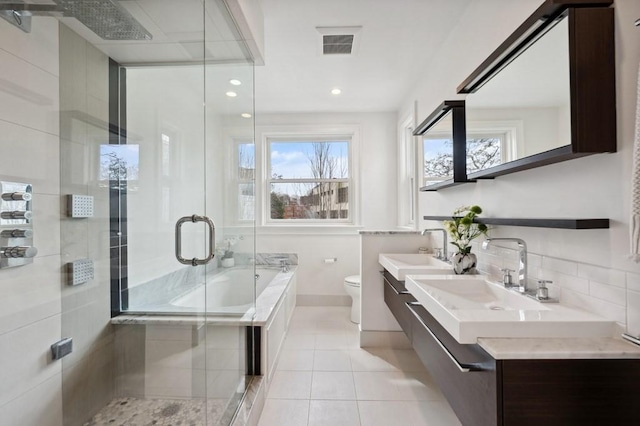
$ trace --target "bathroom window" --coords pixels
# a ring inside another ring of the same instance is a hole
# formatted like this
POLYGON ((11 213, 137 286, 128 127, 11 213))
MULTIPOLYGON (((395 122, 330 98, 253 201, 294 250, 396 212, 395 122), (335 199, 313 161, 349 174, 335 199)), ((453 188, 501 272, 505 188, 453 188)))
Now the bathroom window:
POLYGON ((234 186, 235 196, 231 202, 235 201, 236 205, 237 218, 241 222, 253 221, 255 217, 255 146, 253 142, 245 141, 236 141, 236 162, 237 166, 236 175, 236 185, 234 186))
MULTIPOLYGON (((467 142, 466 157, 467 173, 483 170, 516 159, 516 128, 487 128, 485 129, 476 129, 471 133, 467 132, 467 142)), ((430 185, 453 178, 453 145, 450 135, 444 134, 440 135, 436 132, 432 132, 424 137, 422 145, 423 155, 423 186, 430 185)))
POLYGON ((317 136, 306 136, 270 137, 266 139, 267 166, 266 171, 266 183, 265 222, 273 224, 294 223, 321 223, 350 224, 354 223, 354 189, 352 151, 352 136, 347 135, 317 136))
POLYGON ((398 152, 398 225, 405 228, 416 229, 417 205, 416 201, 419 184, 419 176, 416 170, 417 159, 416 156, 416 142, 417 138, 413 136, 414 124, 414 112, 412 110, 399 125, 398 152))

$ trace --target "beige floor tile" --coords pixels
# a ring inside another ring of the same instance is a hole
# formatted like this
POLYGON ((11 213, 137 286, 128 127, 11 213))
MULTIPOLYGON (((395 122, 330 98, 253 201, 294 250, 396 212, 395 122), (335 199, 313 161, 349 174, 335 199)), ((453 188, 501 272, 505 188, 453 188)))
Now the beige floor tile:
POLYGON ((402 378, 396 381, 396 386, 398 386, 401 399, 406 400, 417 400, 421 401, 428 400, 437 400, 441 401, 445 399, 438 387, 431 377, 427 372, 407 372, 402 374, 401 372, 402 378))
POLYGON ((309 400, 268 399, 266 402, 258 424, 260 426, 305 426, 308 424, 309 410, 309 400))
POLYGON ((399 371, 396 360, 393 356, 393 352, 387 349, 373 348, 363 348, 349 351, 353 371, 399 371))
POLYGON ((314 355, 313 368, 314 371, 332 371, 336 372, 341 371, 351 371, 351 364, 349 352, 344 350, 316 350, 314 355))
POLYGON ((419 425, 440 426, 461 426, 460 422, 447 402, 443 401, 405 401, 407 411, 410 415, 411 419, 411 424, 419 425))
POLYGON ((409 384, 410 382, 406 381, 404 374, 400 372, 353 372, 357 398, 359 400, 397 401, 410 399, 411 394, 409 384), (401 383, 405 387, 404 391, 400 388, 401 383))
MULTIPOLYGON (((364 426, 387 426, 396 425, 409 426, 418 425, 414 423, 412 413, 408 411, 407 403, 403 401, 358 401, 358 405, 361 423, 364 426)), ((426 426, 430 423, 423 423, 419 426, 426 426)))
POLYGON ((309 426, 361 426, 359 415, 357 401, 337 401, 315 400, 311 400, 309 414, 309 426))
POLYGON ((292 333, 287 336, 283 345, 283 350, 301 350, 305 349, 307 350, 311 350, 315 349, 315 336, 310 334, 294 334, 292 333))
POLYGON ((320 350, 345 350, 354 349, 358 348, 358 343, 351 339, 344 333, 335 334, 317 334, 315 341, 315 349, 320 350))
POLYGON ((267 398, 278 399, 309 399, 311 394, 311 388, 312 372, 298 371, 285 371, 281 370, 275 372, 268 393, 267 398))
POLYGON ((351 372, 318 372, 314 371, 313 375, 311 391, 311 399, 347 400, 355 400, 356 396, 353 376, 351 372))
POLYGON ((280 358, 278 369, 273 377, 267 397, 267 403, 260 420, 259 426, 305 425, 322 426, 327 425, 400 426, 460 426, 459 422, 449 405, 415 353, 412 349, 371 348, 359 348, 359 327, 349 321, 349 307, 297 307, 280 358))
POLYGON ((314 366, 314 350, 282 350, 278 363, 277 370, 302 371, 312 371, 314 366))

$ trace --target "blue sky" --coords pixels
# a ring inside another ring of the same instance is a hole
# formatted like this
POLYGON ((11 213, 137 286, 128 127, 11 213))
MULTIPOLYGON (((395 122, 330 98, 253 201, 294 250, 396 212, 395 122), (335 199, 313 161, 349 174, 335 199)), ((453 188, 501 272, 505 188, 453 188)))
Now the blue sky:
MULTIPOLYGON (((288 141, 286 142, 270 142, 272 172, 276 174, 281 175, 285 178, 313 178, 309 164, 308 156, 312 156, 313 151, 312 144, 305 142, 288 141)), ((348 166, 348 142, 344 141, 330 141, 330 154, 345 163, 345 170, 348 166)), ((340 174, 340 165, 336 173, 340 174)))
POLYGON ((424 139, 424 160, 430 160, 435 158, 441 153, 447 153, 452 154, 452 149, 451 140, 447 138, 435 139, 424 139), (447 146, 447 142, 449 143, 447 146))

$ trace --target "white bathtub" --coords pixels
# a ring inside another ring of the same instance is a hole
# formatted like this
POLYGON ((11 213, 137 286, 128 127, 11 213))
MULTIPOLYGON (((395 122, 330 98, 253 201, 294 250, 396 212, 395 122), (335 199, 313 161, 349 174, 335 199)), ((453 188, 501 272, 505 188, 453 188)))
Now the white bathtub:
POLYGON ((171 305, 182 309, 187 312, 194 312, 218 315, 242 315, 253 310, 255 301, 268 286, 279 281, 278 277, 282 274, 279 269, 256 267, 255 272, 258 276, 256 283, 254 296, 254 268, 239 267, 226 270, 207 279, 207 284, 197 287, 192 291, 171 301, 171 305))

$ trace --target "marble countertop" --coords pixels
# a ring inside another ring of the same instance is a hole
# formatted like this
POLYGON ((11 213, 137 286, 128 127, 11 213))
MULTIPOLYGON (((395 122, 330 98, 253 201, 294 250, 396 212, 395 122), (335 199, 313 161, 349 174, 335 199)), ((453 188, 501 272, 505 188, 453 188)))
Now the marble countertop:
POLYGON ((402 235, 421 235, 423 231, 413 230, 403 230, 363 230, 359 231, 359 235, 397 235, 395 234, 402 235))
POLYGON ((585 359, 640 359, 640 346, 636 345, 619 338, 491 338, 479 338, 477 343, 495 359, 585 359))

